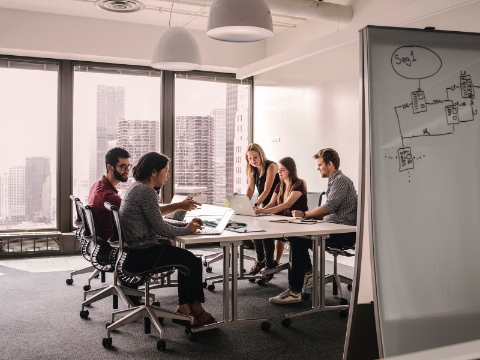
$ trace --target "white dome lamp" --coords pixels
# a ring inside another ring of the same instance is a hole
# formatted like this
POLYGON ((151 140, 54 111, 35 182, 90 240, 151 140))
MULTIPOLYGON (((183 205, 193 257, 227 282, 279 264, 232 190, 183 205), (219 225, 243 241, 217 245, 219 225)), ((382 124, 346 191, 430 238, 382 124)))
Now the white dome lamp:
POLYGON ((199 69, 202 65, 201 56, 198 45, 192 35, 186 30, 180 27, 172 27, 164 32, 154 49, 151 63, 151 67, 163 70, 178 71, 189 71, 199 69))
POLYGON ((215 0, 211 8, 208 21, 207 36, 217 40, 232 42, 252 42, 264 40, 271 38, 274 34, 271 12, 265 0, 215 0))

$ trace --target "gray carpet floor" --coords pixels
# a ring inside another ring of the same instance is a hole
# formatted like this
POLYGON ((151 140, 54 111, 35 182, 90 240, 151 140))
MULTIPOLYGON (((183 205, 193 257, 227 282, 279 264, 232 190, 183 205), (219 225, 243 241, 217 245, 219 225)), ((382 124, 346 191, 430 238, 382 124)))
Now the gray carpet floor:
MULTIPOLYGON (((280 324, 285 313, 308 309, 311 305, 311 300, 296 304, 279 306, 270 304, 267 299, 278 294, 287 288, 288 284, 286 271, 277 274, 265 287, 246 281, 239 281, 239 298, 238 315, 242 318, 267 317, 272 325, 269 331, 262 331, 259 324, 240 325, 198 333, 198 342, 190 342, 182 327, 165 319, 167 349, 160 353, 156 348, 158 333, 152 325, 152 334, 146 335, 143 331, 143 320, 139 320, 112 333, 113 346, 107 349, 102 346, 102 340, 106 335, 105 323, 111 319, 112 303, 111 297, 100 301, 88 308, 90 315, 87 320, 81 319, 79 313, 83 296, 83 288, 89 275, 74 276, 74 284, 69 286, 64 282, 69 276, 70 271, 62 271, 33 273, 9 267, 7 261, 7 266, 0 265, 1 322, 0 331, 0 359, 145 359, 149 358, 182 359, 341 359, 346 332, 347 318, 340 317, 337 311, 328 311, 292 319, 292 325, 286 328, 280 324)), ((218 319, 222 319, 222 284, 216 284, 215 292, 205 290, 206 302, 203 306, 218 319)), ((175 309, 177 305, 176 288, 165 288, 152 291, 166 309, 175 309)), ((339 299, 332 297, 332 284, 326 286, 327 305, 337 305, 339 299)), ((352 278, 354 268, 339 264, 339 273, 352 278)), ((215 251, 221 249, 212 245, 190 249, 194 251, 215 251)), ((213 265, 212 275, 221 273, 222 263, 218 262, 213 265)), ((92 281, 92 289, 101 286, 99 279, 92 281)), ((326 261, 327 273, 332 271, 333 263, 326 261)), ((107 284, 112 281, 112 275, 107 273, 107 284)), ((350 293, 345 286, 343 290, 348 298, 350 293)), ((252 262, 246 261, 246 268, 250 267, 252 262)), ((252 256, 254 251, 245 250, 252 256)), ((123 309, 123 304, 119 301, 119 307, 123 309)))

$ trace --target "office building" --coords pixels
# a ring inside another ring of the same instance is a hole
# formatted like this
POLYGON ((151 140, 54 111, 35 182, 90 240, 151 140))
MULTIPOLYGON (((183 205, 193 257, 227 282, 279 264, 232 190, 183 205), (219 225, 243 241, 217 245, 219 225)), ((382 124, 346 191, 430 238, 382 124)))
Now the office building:
POLYGON ((8 183, 8 207, 9 219, 13 222, 20 222, 25 221, 25 166, 14 166, 9 168, 8 183))
POLYGON ((109 142, 117 139, 118 122, 125 119, 125 90, 123 86, 119 86, 97 85, 97 102, 96 143, 90 145, 90 168, 89 181, 92 184, 105 174, 105 155, 109 148, 109 142))
POLYGON ((235 167, 231 164, 234 164, 235 151, 234 150, 235 124, 235 118, 237 109, 238 91, 238 85, 234 84, 226 84, 226 165, 227 163, 226 172, 226 195, 232 195, 234 191, 234 175, 235 167))
POLYGON ((130 162, 133 166, 143 154, 154 151, 159 152, 160 147, 159 122, 154 120, 120 120, 118 123, 118 127, 117 138, 115 146, 121 147, 127 150, 130 154, 130 162))
POLYGON ((29 222, 39 222, 48 223, 51 219, 51 201, 52 191, 50 167, 50 158, 46 157, 26 157, 25 174, 25 220, 29 222))
POLYGON ((206 187, 207 202, 211 204, 214 200, 215 177, 216 177, 214 164, 215 136, 215 124, 214 117, 210 116, 198 116, 177 116, 175 124, 175 174, 174 179, 175 183, 175 187, 195 186, 196 187, 206 187))
POLYGON ((245 155, 246 149, 249 143, 248 137, 249 127, 249 118, 250 98, 249 94, 250 90, 247 86, 238 86, 237 101, 237 109, 235 115, 235 123, 234 128, 235 132, 234 137, 234 192, 244 194, 246 193, 247 183, 246 170, 246 162, 245 155))
POLYGON ((225 203, 226 195, 226 171, 230 164, 227 163, 226 154, 226 109, 213 109, 210 114, 214 119, 214 162, 215 174, 214 187, 213 204, 218 205, 222 205, 225 203))

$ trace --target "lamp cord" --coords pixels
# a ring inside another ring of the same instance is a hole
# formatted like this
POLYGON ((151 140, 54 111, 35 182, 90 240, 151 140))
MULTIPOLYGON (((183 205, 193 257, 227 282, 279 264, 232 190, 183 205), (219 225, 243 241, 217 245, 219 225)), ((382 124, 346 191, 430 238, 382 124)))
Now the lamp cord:
POLYGON ((173 10, 174 0, 172 0, 172 4, 171 9, 169 20, 169 27, 171 27, 170 22, 171 24, 171 19, 173 10))

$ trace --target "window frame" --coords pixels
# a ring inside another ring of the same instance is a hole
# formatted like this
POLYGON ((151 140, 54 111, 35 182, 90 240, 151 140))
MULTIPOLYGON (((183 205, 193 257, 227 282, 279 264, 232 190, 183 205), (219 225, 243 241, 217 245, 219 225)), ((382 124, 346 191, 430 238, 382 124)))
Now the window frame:
MULTIPOLYGON (((75 66, 85 66, 96 69, 121 69, 133 75, 137 72, 158 72, 159 70, 144 66, 82 61, 7 55, 0 54, 0 60, 40 63, 53 63, 58 65, 57 123, 57 145, 56 204, 56 228, 50 229, 43 229, 39 232, 58 231, 65 234, 74 231, 73 216, 73 208, 69 197, 73 190, 73 98, 75 66)), ((184 76, 192 80, 216 81, 239 84, 251 84, 250 98, 249 131, 249 143, 253 140, 254 98, 254 77, 238 81, 233 73, 224 73, 197 71, 181 72, 161 71, 160 125, 161 151, 171 159, 171 165, 174 165, 175 95, 175 75, 184 76)), ((163 188, 163 199, 170 200, 174 195, 174 180, 171 176, 163 188)), ((19 230, 11 229, 4 229, 0 233, 15 233, 19 230)), ((173 167, 170 172, 174 174, 173 167)))

